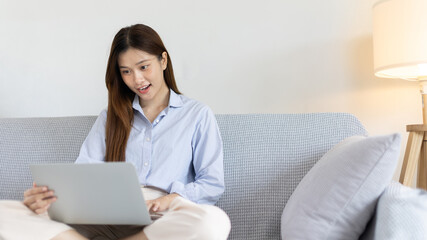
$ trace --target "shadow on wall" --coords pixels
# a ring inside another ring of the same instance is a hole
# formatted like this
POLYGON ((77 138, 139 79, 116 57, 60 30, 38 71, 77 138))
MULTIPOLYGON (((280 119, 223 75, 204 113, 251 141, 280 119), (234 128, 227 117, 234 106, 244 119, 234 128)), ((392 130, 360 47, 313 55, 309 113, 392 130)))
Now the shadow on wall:
POLYGON ((373 47, 371 34, 347 40, 326 41, 320 44, 304 46, 284 54, 285 69, 282 74, 287 79, 292 79, 292 81, 286 81, 284 89, 291 89, 279 96, 283 100, 291 101, 294 105, 287 107, 297 112, 329 112, 333 111, 348 112, 358 115, 376 114, 380 111, 390 112, 394 106, 393 102, 398 100, 403 87, 413 88, 410 83, 394 79, 382 79, 374 76, 373 63, 373 47))

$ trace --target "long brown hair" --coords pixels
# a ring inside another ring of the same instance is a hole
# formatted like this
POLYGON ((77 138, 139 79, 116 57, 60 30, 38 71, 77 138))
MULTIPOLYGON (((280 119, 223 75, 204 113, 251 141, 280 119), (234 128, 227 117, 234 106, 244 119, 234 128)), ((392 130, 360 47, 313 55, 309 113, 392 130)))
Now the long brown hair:
POLYGON ((118 58, 120 54, 131 48, 137 49, 153 55, 158 56, 160 60, 163 52, 167 52, 167 66, 163 73, 166 85, 176 93, 180 94, 175 81, 171 59, 159 35, 151 28, 142 24, 138 24, 123 28, 115 35, 111 48, 106 71, 106 84, 108 91, 108 108, 106 124, 106 153, 105 160, 108 162, 121 162, 125 161, 125 155, 126 147, 133 121, 134 114, 132 104, 135 94, 125 84, 121 76, 118 64, 118 58))

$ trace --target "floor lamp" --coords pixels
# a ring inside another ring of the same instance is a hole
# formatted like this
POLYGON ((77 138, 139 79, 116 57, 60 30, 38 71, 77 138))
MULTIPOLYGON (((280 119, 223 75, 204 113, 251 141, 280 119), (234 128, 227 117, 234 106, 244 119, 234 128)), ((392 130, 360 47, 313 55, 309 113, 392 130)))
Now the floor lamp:
POLYGON ((373 7, 373 37, 374 59, 374 72, 377 77, 388 78, 396 78, 414 81, 418 81, 421 87, 421 93, 423 104, 423 124, 411 125, 407 125, 407 129, 409 136, 404 157, 400 178, 401 183, 408 186, 412 186, 416 168, 418 167, 417 180, 417 187, 427 189, 427 19, 426 15, 427 11, 427 0, 383 0, 376 3, 373 7))

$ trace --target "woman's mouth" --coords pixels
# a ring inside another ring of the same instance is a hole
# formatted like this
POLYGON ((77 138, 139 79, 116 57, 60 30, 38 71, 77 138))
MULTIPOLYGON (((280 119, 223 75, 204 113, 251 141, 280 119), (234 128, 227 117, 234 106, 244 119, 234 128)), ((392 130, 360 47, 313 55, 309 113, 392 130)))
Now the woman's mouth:
POLYGON ((148 85, 140 88, 138 88, 138 91, 142 94, 144 94, 148 92, 150 87, 151 87, 151 84, 148 85))

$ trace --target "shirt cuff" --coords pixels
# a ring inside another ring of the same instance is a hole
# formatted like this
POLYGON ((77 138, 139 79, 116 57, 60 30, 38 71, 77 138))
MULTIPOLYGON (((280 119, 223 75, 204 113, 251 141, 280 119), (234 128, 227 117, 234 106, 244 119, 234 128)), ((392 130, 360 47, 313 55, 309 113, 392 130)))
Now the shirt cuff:
POLYGON ((172 185, 170 193, 176 193, 180 195, 182 197, 191 201, 195 202, 195 192, 193 188, 193 183, 190 183, 186 185, 178 181, 176 181, 172 183, 172 185))

